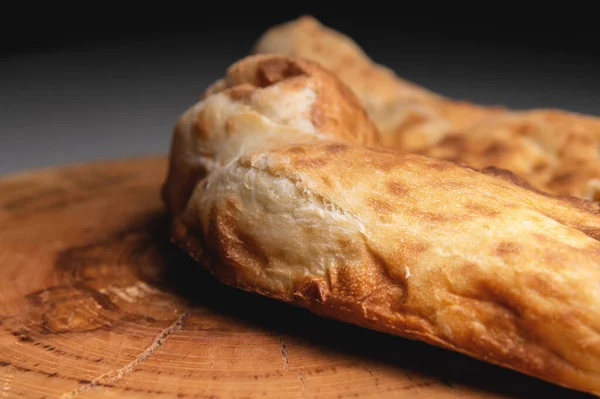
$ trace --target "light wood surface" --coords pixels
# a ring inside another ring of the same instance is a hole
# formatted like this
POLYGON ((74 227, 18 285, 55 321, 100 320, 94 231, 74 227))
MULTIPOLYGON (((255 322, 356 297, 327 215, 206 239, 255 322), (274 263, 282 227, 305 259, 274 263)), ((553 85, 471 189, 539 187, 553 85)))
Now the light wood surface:
POLYGON ((417 398, 589 397, 438 348, 328 320, 290 306, 223 286, 204 273, 201 268, 169 243, 166 233, 166 218, 158 191, 167 171, 164 156, 69 166, 4 177, 0 182, 0 398, 417 398))

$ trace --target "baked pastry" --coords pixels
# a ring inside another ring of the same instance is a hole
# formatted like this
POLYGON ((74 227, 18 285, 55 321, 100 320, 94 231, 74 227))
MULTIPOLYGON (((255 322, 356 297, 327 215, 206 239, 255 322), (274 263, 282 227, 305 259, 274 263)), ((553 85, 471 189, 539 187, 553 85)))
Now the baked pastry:
POLYGON ((256 56, 232 65, 224 78, 217 81, 206 90, 201 101, 191 107, 181 115, 176 125, 172 140, 169 170, 163 193, 171 211, 178 215, 185 208, 191 194, 200 181, 207 183, 210 174, 246 154, 252 154, 272 148, 279 148, 292 143, 303 144, 334 137, 344 142, 353 142, 368 146, 379 145, 381 140, 377 129, 360 106, 359 101, 348 88, 329 72, 314 63, 300 60, 290 61, 284 57, 264 57, 256 56))
POLYGON ((258 40, 252 53, 272 53, 304 58, 317 62, 334 73, 357 94, 369 115, 381 132, 383 144, 391 148, 448 160, 478 168, 494 166, 512 171, 539 189, 558 194, 600 201, 600 153, 597 149, 600 143, 600 119, 571 112, 548 109, 538 109, 518 112, 499 107, 485 107, 462 101, 454 101, 401 78, 389 68, 374 63, 352 39, 322 24, 313 17, 306 16, 269 28, 258 40))
POLYGON ((446 161, 377 147, 377 131, 355 97, 335 76, 314 62, 277 55, 248 56, 230 67, 225 77, 208 89, 204 98, 181 115, 174 130, 168 176, 162 191, 172 218, 172 239, 223 283, 305 308, 320 315, 407 338, 427 342, 577 390, 600 394, 600 205, 578 199, 557 197, 537 191, 511 173, 494 167, 480 171, 446 161))
POLYGON ((468 102, 452 101, 425 88, 400 77, 392 70, 371 60, 361 47, 349 37, 320 23, 317 19, 310 16, 304 16, 295 20, 274 26, 266 31, 256 42, 251 52, 258 54, 279 54, 311 60, 318 63, 331 71, 356 93, 366 111, 382 133, 383 145, 412 152, 432 146, 452 131, 466 128, 475 122, 492 114, 506 112, 501 108, 492 108, 480 107, 468 102))

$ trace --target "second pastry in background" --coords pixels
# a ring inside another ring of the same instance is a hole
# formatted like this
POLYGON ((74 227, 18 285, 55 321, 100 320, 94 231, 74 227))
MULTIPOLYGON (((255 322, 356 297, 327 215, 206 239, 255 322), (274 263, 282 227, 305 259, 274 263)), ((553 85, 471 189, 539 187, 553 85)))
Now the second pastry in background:
POLYGON ((383 145, 397 150, 421 154, 479 168, 494 166, 512 171, 537 188, 546 192, 600 201, 600 119, 567 111, 550 109, 537 109, 525 111, 515 111, 500 107, 486 107, 445 97, 402 78, 389 68, 374 62, 360 46, 348 36, 324 25, 313 17, 304 16, 268 29, 256 43, 252 53, 268 53, 299 57, 317 62, 334 73, 357 94, 370 117, 380 130, 383 145))

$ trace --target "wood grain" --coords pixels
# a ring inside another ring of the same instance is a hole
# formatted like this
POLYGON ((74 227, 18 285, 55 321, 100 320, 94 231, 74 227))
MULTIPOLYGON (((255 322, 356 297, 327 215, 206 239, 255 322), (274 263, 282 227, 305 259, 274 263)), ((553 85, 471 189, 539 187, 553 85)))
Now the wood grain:
POLYGON ((166 172, 166 157, 155 157, 70 166, 5 177, 0 182, 0 398, 388 398, 428 398, 589 397, 442 349, 317 317, 301 309, 233 289, 218 283, 168 241, 164 209, 158 193, 166 172))

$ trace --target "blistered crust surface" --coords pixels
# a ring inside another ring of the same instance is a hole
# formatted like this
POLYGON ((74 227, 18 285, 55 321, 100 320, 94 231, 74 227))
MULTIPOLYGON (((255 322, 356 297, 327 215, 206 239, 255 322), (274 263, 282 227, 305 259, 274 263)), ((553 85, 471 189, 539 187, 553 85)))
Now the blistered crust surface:
POLYGON ((500 116, 488 118, 460 132, 448 135, 435 146, 423 151, 422 154, 480 168, 495 166, 513 171, 536 187, 552 193, 600 201, 600 119, 564 111, 548 110, 532 110, 534 111, 513 112, 500 116))
POLYGON ((600 200, 600 119, 559 110, 536 110, 516 112, 500 107, 484 107, 462 101, 454 101, 403 79, 389 69, 376 63, 350 38, 322 24, 313 17, 305 16, 269 29, 259 38, 253 50, 257 53, 274 53, 314 60, 333 72, 357 94, 366 110, 381 132, 383 144, 401 151, 412 152, 465 164, 478 168, 494 166, 509 170, 517 174, 539 189, 556 194, 574 196, 591 200, 600 200))
POLYGON ((355 97, 330 73, 313 63, 281 56, 263 55, 245 58, 230 68, 225 78, 210 87, 202 100, 185 112, 175 128, 169 173, 163 192, 173 218, 173 240, 224 283, 304 307, 319 314, 401 336, 422 340, 576 389, 600 393, 600 220, 598 204, 573 198, 562 198, 540 192, 508 171, 492 168, 480 171, 438 159, 377 148, 378 133, 355 97))

